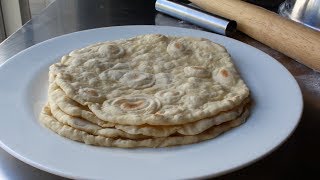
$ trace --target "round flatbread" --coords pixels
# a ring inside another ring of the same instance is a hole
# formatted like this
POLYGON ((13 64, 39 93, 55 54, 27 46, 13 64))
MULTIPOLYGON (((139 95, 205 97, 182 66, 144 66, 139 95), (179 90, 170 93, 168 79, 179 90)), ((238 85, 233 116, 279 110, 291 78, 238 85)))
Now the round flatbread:
POLYGON ((82 118, 93 123, 98 125, 102 127, 114 127, 115 125, 116 124, 110 122, 104 121, 100 119, 94 114, 85 106, 83 106, 75 101, 66 96, 66 94, 55 84, 54 79, 51 84, 49 86, 48 95, 48 99, 49 99, 57 105, 62 111, 71 116, 82 118))
POLYGON ((108 138, 103 136, 97 135, 93 135, 89 133, 72 127, 56 120, 52 115, 49 107, 45 106, 42 110, 40 117, 40 122, 53 131, 62 136, 72 140, 83 142, 87 144, 99 146, 103 146, 127 148, 148 147, 152 148, 159 147, 163 147, 179 145, 190 144, 214 138, 222 133, 242 124, 245 120, 249 113, 243 113, 240 117, 236 119, 222 124, 217 126, 212 127, 206 131, 197 135, 191 136, 173 136, 158 138, 153 138, 140 140, 136 140, 116 138, 108 138))
POLYGON ((118 129, 112 128, 104 128, 85 120, 75 117, 69 115, 63 112, 53 101, 49 100, 49 104, 50 104, 49 108, 52 115, 56 120, 64 124, 79 130, 84 131, 88 133, 93 135, 97 135, 105 137, 117 138, 134 139, 143 139, 150 138, 150 137, 142 135, 140 135, 130 134, 118 129))
POLYGON ((229 111, 221 112, 213 117, 203 119, 193 122, 180 125, 126 125, 110 123, 103 121, 98 118, 91 112, 81 105, 66 96, 66 94, 59 88, 52 88, 53 87, 58 87, 51 83, 50 88, 53 91, 49 91, 49 98, 53 103, 58 105, 61 110, 67 114, 72 116, 81 117, 85 120, 90 119, 89 121, 97 124, 102 127, 114 127, 129 134, 142 135, 156 137, 166 137, 172 134, 177 133, 184 135, 193 135, 198 134, 208 129, 213 126, 232 120, 239 116, 244 111, 244 107, 248 105, 250 99, 245 99, 240 106, 235 107, 229 111))
POLYGON ((59 63, 53 64, 50 68, 56 83, 66 93, 68 97, 89 108, 99 119, 117 124, 138 125, 176 125, 189 123, 213 116, 223 111, 228 111, 242 103, 249 95, 249 90, 237 72, 225 48, 208 40, 186 37, 175 37, 154 34, 140 36, 129 39, 99 43, 74 51, 63 57, 59 63))
POLYGON ((201 133, 212 127, 235 119, 241 115, 243 113, 247 113, 248 109, 242 105, 231 111, 226 112, 222 112, 215 116, 210 118, 207 118, 197 121, 181 125, 158 126, 142 125, 123 125, 117 124, 116 123, 115 128, 121 130, 130 134, 142 135, 156 137, 165 137, 169 136, 173 134, 188 135, 196 135, 201 133))

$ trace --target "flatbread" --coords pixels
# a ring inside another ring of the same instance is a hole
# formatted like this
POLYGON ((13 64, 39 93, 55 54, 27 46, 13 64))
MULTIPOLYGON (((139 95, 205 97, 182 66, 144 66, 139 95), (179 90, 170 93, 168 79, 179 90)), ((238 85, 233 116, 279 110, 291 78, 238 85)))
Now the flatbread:
POLYGON ((104 128, 85 120, 75 117, 73 117, 67 114, 60 110, 60 109, 54 102, 49 100, 50 108, 50 112, 52 113, 52 117, 53 117, 58 121, 64 124, 74 128, 88 133, 93 135, 97 135, 105 137, 117 138, 136 139, 143 139, 150 138, 150 137, 142 135, 129 134, 121 130, 113 128, 104 128))
POLYGON ((121 130, 130 134, 135 134, 139 135, 139 134, 147 136, 158 137, 166 137, 176 133, 183 135, 194 135, 199 134, 214 126, 233 120, 239 116, 243 113, 247 113, 248 109, 242 106, 233 111, 227 112, 223 112, 215 116, 215 117, 203 119, 195 122, 189 123, 183 125, 161 126, 156 126, 144 125, 140 126, 124 125, 117 124, 116 123, 115 128, 121 130))
POLYGON ((52 65, 50 69, 59 87, 66 93, 68 97, 89 108, 99 119, 117 124, 140 125, 176 125, 189 123, 213 116, 223 111, 227 111, 241 104, 249 95, 249 90, 237 72, 225 48, 208 40, 186 37, 175 37, 154 34, 140 36, 129 39, 99 43, 88 47, 73 51, 69 55, 63 56, 60 62, 52 65))
POLYGON ((249 115, 250 95, 249 90, 235 68, 230 56, 224 47, 206 39, 186 37, 175 37, 156 34, 149 34, 127 39, 97 43, 74 51, 62 57, 60 61, 50 66, 49 77, 48 103, 43 109, 40 115, 40 122, 53 131, 67 138, 93 145, 129 148, 146 147, 163 147, 195 143, 213 138, 224 132, 242 124, 249 115))
POLYGON ((87 107, 83 106, 75 101, 66 96, 66 94, 55 84, 54 80, 52 80, 50 85, 49 86, 48 94, 48 98, 52 100, 55 104, 57 104, 60 109, 67 114, 71 116, 82 118, 93 123, 98 125, 102 127, 114 127, 115 125, 116 124, 110 122, 104 121, 100 119, 91 112, 87 107))
MULTIPOLYGON (((81 116, 85 121, 89 117, 95 121, 89 120, 94 123, 101 122, 97 125, 104 127, 114 127, 125 132, 129 134, 142 135, 156 137, 164 137, 172 135, 170 134, 178 133, 184 135, 193 135, 198 134, 208 129, 213 126, 232 120, 239 116, 244 111, 244 107, 248 105, 249 99, 244 100, 244 102, 239 106, 229 111, 225 112, 221 112, 213 117, 202 119, 201 120, 185 124, 179 125, 153 126, 149 125, 125 125, 110 123, 100 120, 92 113, 73 100, 67 97, 65 93, 59 88, 50 88, 54 90, 49 92, 49 97, 55 104, 59 104, 59 108, 67 114, 73 116, 80 117, 79 114, 90 114, 90 116, 81 116), (81 112, 84 111, 84 113, 74 113, 77 112, 81 112)), ((51 86, 57 87, 53 83, 51 86)))
POLYGON ((150 148, 171 146, 189 144, 195 143, 206 140, 211 139, 216 137, 222 133, 242 124, 245 120, 249 113, 245 113, 241 115, 238 119, 221 124, 222 125, 212 127, 206 131, 200 134, 192 136, 174 136, 158 138, 153 138, 140 140, 136 140, 116 138, 109 138, 102 136, 93 135, 81 130, 72 127, 62 123, 56 120, 51 114, 49 106, 45 106, 42 110, 40 117, 40 122, 53 131, 62 136, 72 140, 83 142, 87 144, 99 146, 119 147, 124 148, 151 147, 150 148))

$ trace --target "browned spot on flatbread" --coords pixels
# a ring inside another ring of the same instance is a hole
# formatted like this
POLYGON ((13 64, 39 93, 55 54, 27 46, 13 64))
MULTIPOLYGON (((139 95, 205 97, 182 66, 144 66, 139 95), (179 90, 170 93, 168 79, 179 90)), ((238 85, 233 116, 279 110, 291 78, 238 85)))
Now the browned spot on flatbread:
POLYGON ((144 101, 142 100, 134 102, 126 102, 120 105, 124 108, 127 109, 135 109, 139 108, 144 105, 144 101))
POLYGON ((175 43, 174 45, 177 49, 181 49, 182 47, 183 46, 179 43, 175 43))
POLYGON ((220 71, 222 72, 221 73, 223 77, 228 77, 229 75, 228 71, 224 69, 220 71))
POLYGON ((89 89, 91 90, 89 90, 87 89, 83 91, 85 92, 85 93, 89 95, 96 96, 98 96, 98 93, 94 90, 89 89))

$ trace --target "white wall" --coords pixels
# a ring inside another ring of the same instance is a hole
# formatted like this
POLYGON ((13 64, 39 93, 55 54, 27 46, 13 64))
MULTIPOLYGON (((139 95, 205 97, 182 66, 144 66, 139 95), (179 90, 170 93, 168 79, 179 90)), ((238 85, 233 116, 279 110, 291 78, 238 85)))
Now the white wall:
POLYGON ((19 4, 19 0, 1 0, 2 9, 4 21, 4 23, 7 35, 8 36, 15 32, 18 28, 20 28, 22 24, 20 10, 19 4))

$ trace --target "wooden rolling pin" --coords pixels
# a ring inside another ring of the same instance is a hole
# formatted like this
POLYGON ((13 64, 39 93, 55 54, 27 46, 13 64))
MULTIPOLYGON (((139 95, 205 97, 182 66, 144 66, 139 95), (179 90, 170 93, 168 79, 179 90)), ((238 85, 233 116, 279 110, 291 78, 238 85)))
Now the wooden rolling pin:
POLYGON ((239 30, 253 38, 286 55, 311 68, 319 72, 320 72, 320 32, 306 27, 300 24, 284 18, 277 14, 260 7, 238 0, 189 0, 193 3, 209 12, 237 21, 239 30))

